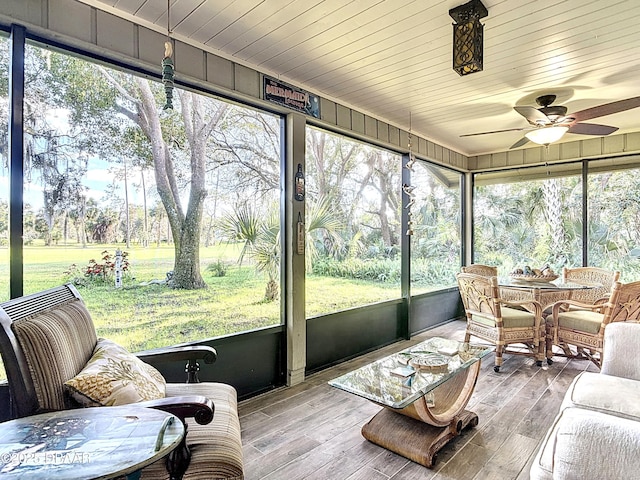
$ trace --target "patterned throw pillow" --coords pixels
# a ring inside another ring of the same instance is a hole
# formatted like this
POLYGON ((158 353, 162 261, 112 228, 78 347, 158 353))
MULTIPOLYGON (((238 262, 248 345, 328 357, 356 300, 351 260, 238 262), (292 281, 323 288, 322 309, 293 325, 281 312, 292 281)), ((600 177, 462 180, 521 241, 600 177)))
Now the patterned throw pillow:
POLYGON ((109 340, 100 338, 97 343, 92 356, 80 373, 65 383, 65 390, 74 400, 84 406, 110 406, 128 404, 148 400, 165 398, 166 381, 157 370, 139 359, 117 344, 109 340))

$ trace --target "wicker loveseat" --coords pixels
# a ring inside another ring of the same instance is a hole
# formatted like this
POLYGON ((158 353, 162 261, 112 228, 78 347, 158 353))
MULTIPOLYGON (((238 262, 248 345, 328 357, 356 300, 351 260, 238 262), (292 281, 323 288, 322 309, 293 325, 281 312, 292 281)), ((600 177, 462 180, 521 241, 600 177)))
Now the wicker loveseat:
MULTIPOLYGON (((165 410, 179 417, 187 427, 186 444, 179 448, 166 461, 159 461, 142 469, 142 479, 157 480, 169 478, 168 469, 173 472, 172 478, 183 478, 187 480, 243 479, 242 447, 235 389, 229 385, 215 382, 167 384, 158 371, 149 366, 149 362, 183 361, 213 363, 217 354, 212 347, 185 347, 155 350, 137 357, 125 351, 128 361, 123 368, 141 368, 142 381, 122 382, 127 387, 119 390, 111 387, 109 398, 103 403, 94 397, 95 390, 84 390, 79 380, 96 358, 101 361, 111 346, 106 339, 98 339, 91 317, 78 292, 72 285, 65 285, 35 294, 22 297, 0 304, 0 347, 10 389, 12 417, 22 417, 33 414, 92 405, 115 405, 127 402, 127 397, 117 397, 117 392, 142 396, 137 405, 165 410), (108 348, 98 355, 94 352, 106 344, 108 348), (131 389, 131 383, 140 384, 141 390, 131 389), (80 398, 94 404, 78 404, 80 398)), ((109 388, 99 389, 102 394, 109 388)))
POLYGON ((640 356, 637 349, 640 344, 640 323, 618 322, 609 325, 605 331, 601 373, 583 372, 575 378, 566 393, 556 418, 543 441, 533 462, 530 473, 530 480, 608 479, 625 479, 640 478, 640 405, 637 400, 640 395, 640 356))

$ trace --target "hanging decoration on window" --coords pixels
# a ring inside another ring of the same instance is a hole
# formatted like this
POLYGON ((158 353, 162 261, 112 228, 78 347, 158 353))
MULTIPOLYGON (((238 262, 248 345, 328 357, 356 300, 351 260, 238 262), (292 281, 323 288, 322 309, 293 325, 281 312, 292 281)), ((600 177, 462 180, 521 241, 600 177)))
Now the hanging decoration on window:
POLYGON ((162 61, 162 81, 164 85, 166 100, 163 108, 164 110, 173 109, 172 98, 173 100, 174 78, 174 65, 172 57, 172 46, 170 40, 165 43, 165 55, 162 61))
MULTIPOLYGON (((414 223, 411 208, 415 203, 415 195, 412 193, 415 187, 405 183, 402 188, 404 193, 407 195, 408 201, 404 208, 407 209, 407 214, 408 218, 406 235, 412 236, 414 232, 413 229, 414 223)), ((416 162, 412 149, 412 128, 411 113, 410 116, 410 122, 408 136, 409 159, 404 166, 406 168, 411 172, 413 171, 413 166, 416 162)))
POLYGON ((164 57, 162 61, 162 81, 164 85, 166 101, 162 110, 173 109, 172 98, 173 100, 174 78, 174 62, 172 57, 173 51, 170 35, 171 35, 170 24, 170 0, 167 0, 167 40, 164 45, 165 47, 164 57))
POLYGON ((297 166, 297 171, 295 175, 295 183, 294 181, 295 187, 294 198, 298 201, 303 201, 305 196, 305 181, 304 174, 302 168, 302 164, 299 163, 297 166))
POLYGON ((296 233, 297 233, 296 243, 297 247, 297 253, 300 255, 304 255, 305 251, 305 225, 303 221, 302 216, 300 212, 298 212, 297 229, 296 233))

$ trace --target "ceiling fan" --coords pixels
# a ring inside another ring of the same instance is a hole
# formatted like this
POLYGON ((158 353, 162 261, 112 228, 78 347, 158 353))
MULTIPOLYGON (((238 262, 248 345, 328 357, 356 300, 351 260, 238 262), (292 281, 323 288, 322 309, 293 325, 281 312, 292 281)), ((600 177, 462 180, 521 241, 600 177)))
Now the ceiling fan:
POLYGON ((530 141, 543 145, 547 145, 558 140, 566 133, 600 136, 605 136, 617 131, 619 127, 590 123, 583 123, 583 121, 617 113, 635 108, 640 107, 640 97, 634 97, 589 108, 567 115, 567 107, 559 105, 552 105, 557 95, 549 94, 537 97, 536 102, 541 108, 529 106, 517 106, 513 108, 529 122, 530 127, 515 128, 460 135, 464 137, 513 131, 527 131, 524 137, 510 147, 510 149, 521 147, 530 141))

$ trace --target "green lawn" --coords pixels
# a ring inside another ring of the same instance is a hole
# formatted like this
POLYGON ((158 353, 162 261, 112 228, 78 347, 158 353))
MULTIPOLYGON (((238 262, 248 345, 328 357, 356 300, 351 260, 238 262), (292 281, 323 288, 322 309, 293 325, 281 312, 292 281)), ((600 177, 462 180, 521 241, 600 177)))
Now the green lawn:
MULTIPOLYGON (((222 244, 201 249, 201 270, 208 288, 200 290, 190 291, 169 289, 166 285, 148 282, 164 279, 173 266, 173 247, 135 247, 128 249, 131 271, 124 281, 124 286, 118 290, 111 284, 79 286, 79 290, 92 315, 99 335, 109 338, 134 351, 204 339, 278 324, 280 320, 280 302, 264 302, 264 295, 267 279, 250 265, 237 265, 241 245, 222 244), (207 266, 224 262, 227 268, 225 276, 216 276, 207 266)), ((92 259, 100 261, 104 250, 114 253, 117 248, 124 249, 122 245, 93 245, 88 248, 64 246, 26 246, 24 252, 24 294, 30 294, 71 280, 64 274, 74 262, 81 270, 92 259)), ((374 284, 363 281, 311 276, 307 279, 307 317, 400 297, 399 285, 374 284)), ((8 249, 2 248, 0 255, 0 300, 8 300, 8 249)))

